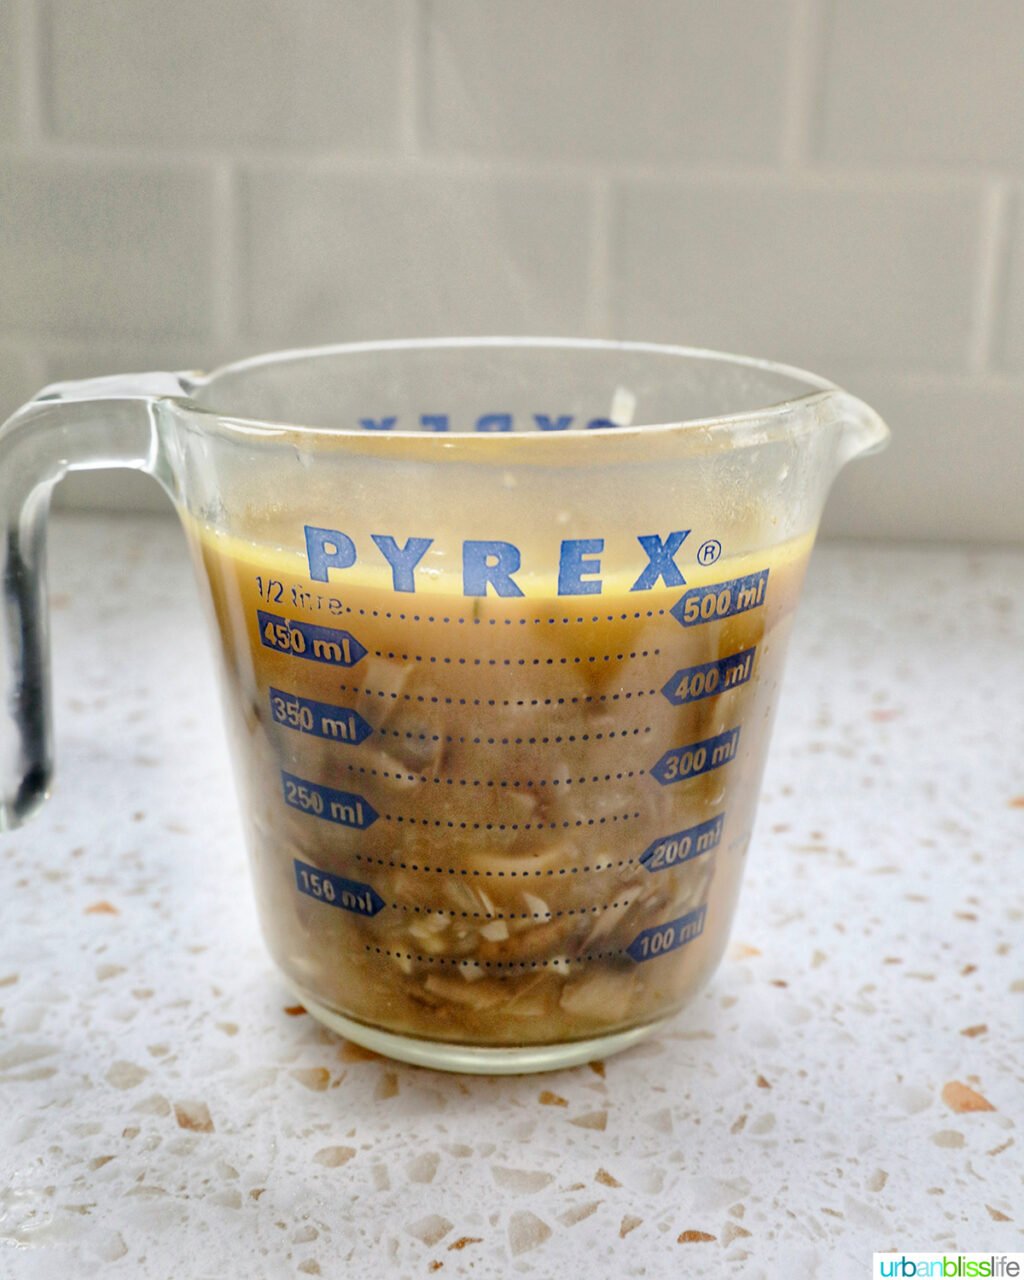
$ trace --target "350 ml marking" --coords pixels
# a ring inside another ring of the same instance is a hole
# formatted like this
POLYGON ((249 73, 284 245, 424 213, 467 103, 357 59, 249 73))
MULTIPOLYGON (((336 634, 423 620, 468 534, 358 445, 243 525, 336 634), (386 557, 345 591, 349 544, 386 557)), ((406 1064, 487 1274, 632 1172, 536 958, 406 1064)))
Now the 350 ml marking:
POLYGON ((275 722, 300 732, 351 745, 358 745, 372 733, 372 728, 361 715, 350 709, 313 700, 271 687, 269 694, 271 714, 275 722))
POLYGON ((680 624, 687 627, 711 621, 718 621, 760 606, 764 602, 769 574, 769 570, 765 569, 756 573, 720 583, 692 588, 683 595, 670 611, 680 624))
POLYGON ((646 929, 637 936, 627 949, 627 953, 637 962, 643 962, 668 953, 697 938, 703 931, 707 910, 707 906, 703 905, 675 920, 646 929))
POLYGON ((728 764, 736 756, 740 735, 740 727, 739 726, 703 741, 671 749, 665 753, 651 769, 651 773, 660 784, 667 785, 684 781, 728 764))
POLYGON ((386 904, 371 886, 344 878, 318 869, 295 858, 293 863, 298 891, 334 907, 368 917, 376 915, 386 904))
POLYGON ((361 796, 325 786, 282 771, 281 775, 284 799, 288 805, 322 820, 353 828, 366 829, 379 817, 377 811, 361 796))
POLYGON ((660 837, 649 845, 639 860, 649 873, 666 870, 714 850, 720 842, 726 814, 722 813, 713 818, 684 830, 660 837))
POLYGON ((352 667, 365 656, 367 651, 363 645, 347 631, 324 627, 302 621, 284 618, 258 609, 257 614, 261 642, 266 647, 297 657, 343 667, 352 667))
POLYGON ((669 702, 678 706, 721 693, 746 683, 751 677, 756 649, 752 647, 724 658, 677 671, 663 687, 662 692, 669 702))

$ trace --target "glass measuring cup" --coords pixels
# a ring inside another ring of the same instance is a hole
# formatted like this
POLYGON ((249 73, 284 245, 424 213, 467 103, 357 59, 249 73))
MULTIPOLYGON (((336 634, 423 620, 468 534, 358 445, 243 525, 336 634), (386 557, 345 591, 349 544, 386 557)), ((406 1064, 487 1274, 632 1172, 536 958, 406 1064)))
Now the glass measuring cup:
POLYGON ((45 523, 51 489, 68 469, 123 465, 152 473, 177 504, 209 606, 263 932, 276 963, 309 1011, 345 1036, 392 1056, 440 1068, 492 1072, 539 1070, 585 1061, 630 1045, 692 998, 721 960, 739 888, 793 613, 828 487, 845 460, 885 443, 888 431, 873 411, 827 381, 782 365, 682 348, 586 341, 486 339, 365 344, 271 355, 201 374, 152 374, 52 385, 0 428, 0 512, 5 517, 2 825, 17 826, 47 794, 52 768, 44 566, 45 523))

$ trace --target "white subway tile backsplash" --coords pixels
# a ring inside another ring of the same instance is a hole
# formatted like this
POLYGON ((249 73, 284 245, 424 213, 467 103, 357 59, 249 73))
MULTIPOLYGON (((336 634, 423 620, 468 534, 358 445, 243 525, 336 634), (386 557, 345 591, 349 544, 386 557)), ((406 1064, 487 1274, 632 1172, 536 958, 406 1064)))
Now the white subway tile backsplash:
POLYGON ((834 364, 901 370, 963 368, 974 321, 973 304, 978 266, 981 200, 979 191, 968 185, 901 186, 859 182, 696 180, 672 182, 633 182, 621 186, 614 222, 612 326, 617 335, 739 350, 805 364, 827 373, 834 364))
POLYGON ((318 342, 386 337, 492 332, 578 332, 584 328, 588 290, 589 205, 586 188, 574 181, 428 173, 300 173, 280 170, 251 173, 242 185, 243 325, 250 335, 273 342, 318 342))
POLYGON ((53 336, 113 334, 202 337, 209 332, 212 264, 210 250, 211 202, 209 176, 192 168, 94 161, 87 162, 9 157, 0 163, 0 208, 4 213, 0 244, 0 327, 13 332, 53 336))
MULTIPOLYGON (((1005 327, 1003 331, 1000 354, 1005 368, 1019 374, 1024 374, 1024 193, 1018 193, 1013 209, 1013 219, 1009 250, 1009 259, 1004 277, 1005 291, 1005 327)), ((1022 423, 1022 456, 1024 456, 1024 423, 1022 423)))
POLYGON ((425 71, 427 136, 430 147, 481 154, 621 161, 693 161, 766 163, 778 157, 782 143, 786 57, 793 7, 791 0, 643 0, 514 0, 433 0, 429 7, 428 54, 425 71))
POLYGON ((216 148, 238 144, 273 144, 299 148, 381 149, 393 146, 397 137, 399 48, 404 24, 411 20, 411 0, 244 0, 244 4, 205 0, 43 0, 49 113, 54 133, 64 139, 216 148))
POLYGON ((916 167, 932 164, 1005 165, 1024 167, 1024 7, 1019 0, 831 0, 827 50, 822 71, 824 99, 820 132, 822 153, 829 161, 907 164, 916 167))

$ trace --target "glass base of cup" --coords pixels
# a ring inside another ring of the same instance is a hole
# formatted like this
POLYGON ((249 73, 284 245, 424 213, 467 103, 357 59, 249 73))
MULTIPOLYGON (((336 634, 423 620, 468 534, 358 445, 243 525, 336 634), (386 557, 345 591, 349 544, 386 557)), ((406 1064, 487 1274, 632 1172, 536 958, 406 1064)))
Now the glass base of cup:
POLYGON ((655 1022, 623 1031, 572 1042, 496 1048, 422 1039, 389 1032, 351 1019, 322 1004, 296 984, 289 982, 290 986, 309 1013, 332 1031, 365 1048, 392 1059, 440 1071, 486 1075, 506 1075, 536 1073, 573 1067, 623 1051, 647 1037, 660 1023, 655 1022))

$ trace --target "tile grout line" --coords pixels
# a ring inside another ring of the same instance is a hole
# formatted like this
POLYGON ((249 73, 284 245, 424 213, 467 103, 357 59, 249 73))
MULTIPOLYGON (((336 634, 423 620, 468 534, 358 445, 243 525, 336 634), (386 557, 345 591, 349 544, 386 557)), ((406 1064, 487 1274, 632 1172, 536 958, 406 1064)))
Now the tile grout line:
POLYGON ((417 156, 421 151, 424 120, 425 59, 427 32, 427 17, 419 0, 407 0, 407 12, 399 45, 397 115, 399 152, 404 157, 417 156))
MULTIPOLYGON (((217 348, 229 347, 238 334, 238 293, 239 271, 237 176, 237 167, 228 157, 217 162, 212 172, 212 223, 210 272, 212 284, 211 315, 211 340, 217 348)), ((223 358, 223 350, 217 350, 217 361, 223 358)))
POLYGON ((788 172, 802 169, 813 163, 815 157, 823 84, 824 65, 825 19, 819 0, 794 0, 795 4, 789 40, 783 107, 782 135, 780 151, 781 168, 788 172))
POLYGON ((611 310, 611 181, 607 175, 591 180, 591 212, 588 249, 588 295, 585 310, 586 330, 594 337, 612 337, 611 310))
POLYGON ((973 373, 989 373, 1000 354, 1007 282, 1005 269, 1010 251, 1010 194, 1008 181, 997 178, 987 190, 981 216, 978 270, 973 301, 972 330, 968 347, 968 368, 973 373))
POLYGON ((17 47, 20 75, 19 136, 22 142, 32 143, 43 137, 45 116, 42 92, 42 43, 39 14, 34 0, 20 0, 17 11, 17 47))

